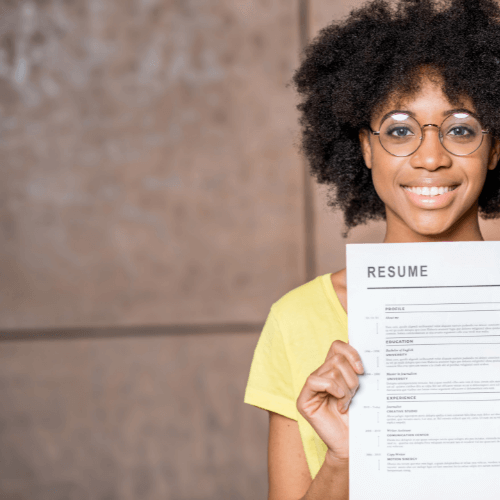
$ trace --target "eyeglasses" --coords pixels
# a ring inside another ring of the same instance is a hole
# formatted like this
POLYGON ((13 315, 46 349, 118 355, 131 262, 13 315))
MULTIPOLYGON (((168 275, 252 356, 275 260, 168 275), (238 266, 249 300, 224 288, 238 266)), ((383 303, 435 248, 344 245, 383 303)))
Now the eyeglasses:
POLYGON ((389 154, 399 157, 409 156, 418 150, 423 140, 425 127, 436 127, 439 131, 439 139, 444 148, 450 153, 457 156, 465 156, 473 153, 482 145, 483 137, 489 131, 483 130, 479 120, 469 113, 460 111, 453 113, 444 119, 441 125, 431 124, 420 125, 416 119, 404 112, 394 112, 385 117, 381 123, 379 131, 370 130, 373 134, 378 136, 382 146, 389 154))

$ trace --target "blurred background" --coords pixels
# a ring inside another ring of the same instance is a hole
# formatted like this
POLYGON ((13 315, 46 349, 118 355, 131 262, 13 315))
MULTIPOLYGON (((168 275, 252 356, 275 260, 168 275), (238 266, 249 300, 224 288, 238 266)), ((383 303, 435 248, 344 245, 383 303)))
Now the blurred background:
MULTIPOLYGON (((348 240, 342 239, 342 218, 327 207, 326 190, 315 186, 298 151, 297 97, 289 84, 305 42, 333 19, 342 18, 360 2, 321 0, 0 0, 0 500, 263 499, 267 494, 267 412, 243 404, 243 393, 254 348, 271 304, 288 291, 317 276, 344 268, 345 242, 380 242, 383 238, 383 222, 354 229, 348 240)), ((482 223, 486 239, 500 239, 498 222, 482 223)))

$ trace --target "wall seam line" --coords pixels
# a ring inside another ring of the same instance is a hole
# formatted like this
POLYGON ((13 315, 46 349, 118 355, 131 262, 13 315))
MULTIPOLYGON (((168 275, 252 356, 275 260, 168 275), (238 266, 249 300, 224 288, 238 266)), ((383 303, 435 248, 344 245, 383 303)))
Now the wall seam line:
MULTIPOLYGON (((314 209, 314 202, 313 183, 309 169, 309 165, 307 160, 302 154, 303 188, 304 218, 305 266, 305 277, 307 282, 315 278, 317 273, 316 264, 316 239, 315 237, 316 225, 314 209)), ((310 33, 310 0, 299 0, 299 27, 300 57, 302 61, 304 56, 304 51, 309 41, 310 33)))
POLYGON ((59 340, 100 339, 135 337, 168 336, 178 336, 212 334, 251 333, 260 333, 264 325, 263 323, 252 323, 194 324, 140 326, 82 327, 60 328, 18 329, 4 330, 0 331, 0 342, 17 341, 38 341, 59 340))

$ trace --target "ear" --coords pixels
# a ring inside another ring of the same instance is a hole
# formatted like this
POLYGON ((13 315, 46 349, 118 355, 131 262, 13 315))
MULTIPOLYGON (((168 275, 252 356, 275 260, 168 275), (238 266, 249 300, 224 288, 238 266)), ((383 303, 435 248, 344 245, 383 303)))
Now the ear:
POLYGON ((369 130, 362 128, 359 133, 359 138, 362 154, 366 165, 369 170, 372 166, 371 161, 372 154, 371 147, 371 139, 369 130))
POLYGON ((490 150, 488 164, 488 170, 494 170, 500 158, 500 141, 496 138, 492 138, 492 144, 490 150))

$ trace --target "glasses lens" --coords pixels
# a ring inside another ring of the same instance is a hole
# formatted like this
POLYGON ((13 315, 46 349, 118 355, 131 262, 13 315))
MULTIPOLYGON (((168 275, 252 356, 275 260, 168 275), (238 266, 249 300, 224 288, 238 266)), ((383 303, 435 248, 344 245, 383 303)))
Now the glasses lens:
POLYGON ((452 114, 446 119, 441 126, 441 134, 443 146, 451 153, 457 155, 467 155, 472 153, 480 146, 483 137, 481 125, 477 119, 468 113, 462 112, 452 114))
POLYGON ((380 141, 385 150, 396 156, 406 156, 412 154, 419 146, 421 138, 421 129, 417 121, 409 115, 405 113, 395 113, 390 115, 382 122, 380 130, 380 141))

